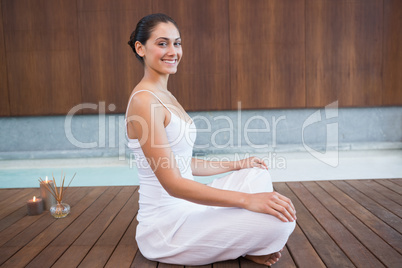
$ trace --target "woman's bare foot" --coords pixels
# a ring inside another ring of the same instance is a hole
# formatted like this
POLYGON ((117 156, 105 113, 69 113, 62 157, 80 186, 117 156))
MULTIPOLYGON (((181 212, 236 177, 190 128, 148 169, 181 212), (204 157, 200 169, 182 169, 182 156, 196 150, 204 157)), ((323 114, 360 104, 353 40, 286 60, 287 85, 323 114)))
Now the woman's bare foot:
POLYGON ((270 266, 274 264, 278 261, 281 256, 281 251, 267 255, 262 256, 258 256, 246 255, 245 258, 250 260, 256 263, 270 266))

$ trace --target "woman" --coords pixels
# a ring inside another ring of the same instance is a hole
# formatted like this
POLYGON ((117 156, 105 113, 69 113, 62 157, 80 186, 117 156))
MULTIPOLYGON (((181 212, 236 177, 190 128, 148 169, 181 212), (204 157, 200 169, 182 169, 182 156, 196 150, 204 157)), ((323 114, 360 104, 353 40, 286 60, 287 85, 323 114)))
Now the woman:
POLYGON ((196 134, 194 123, 167 88, 169 75, 175 74, 182 55, 180 32, 175 22, 169 17, 163 14, 152 14, 140 20, 130 38, 129 44, 144 67, 144 76, 131 94, 126 113, 128 145, 136 156, 140 183, 140 208, 137 218, 139 222, 136 234, 136 239, 141 253, 148 259, 166 263, 186 265, 201 265, 243 256, 259 264, 271 265, 278 261, 281 256, 280 252, 294 228, 296 216, 294 207, 289 199, 273 191, 270 177, 265 163, 256 157, 235 161, 215 162, 192 158, 192 151, 196 134), (194 181, 193 175, 204 176, 223 173, 230 171, 235 171, 206 185, 194 181))

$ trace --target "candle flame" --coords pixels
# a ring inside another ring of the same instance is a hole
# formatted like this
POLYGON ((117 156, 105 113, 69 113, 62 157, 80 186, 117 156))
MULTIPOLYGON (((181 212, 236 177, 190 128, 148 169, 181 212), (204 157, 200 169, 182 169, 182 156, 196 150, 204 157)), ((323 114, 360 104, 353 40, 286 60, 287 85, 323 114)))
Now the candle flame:
POLYGON ((33 202, 36 202, 36 196, 33 196, 33 202))
POLYGON ((48 183, 48 176, 46 176, 46 181, 44 182, 48 183))

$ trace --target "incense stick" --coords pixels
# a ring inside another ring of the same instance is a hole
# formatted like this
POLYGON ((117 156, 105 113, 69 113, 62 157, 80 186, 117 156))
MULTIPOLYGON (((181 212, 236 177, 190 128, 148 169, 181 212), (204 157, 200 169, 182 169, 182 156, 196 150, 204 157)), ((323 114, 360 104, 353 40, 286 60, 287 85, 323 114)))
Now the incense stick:
POLYGON ((54 186, 54 188, 48 186, 48 184, 41 178, 39 178, 39 180, 50 193, 51 194, 53 195, 58 203, 61 203, 64 196, 68 188, 75 177, 76 173, 74 174, 69 183, 67 187, 64 187, 65 179, 65 174, 63 178, 63 173, 61 174, 60 185, 61 186, 57 187, 56 181, 54 176, 52 172, 52 174, 54 186))

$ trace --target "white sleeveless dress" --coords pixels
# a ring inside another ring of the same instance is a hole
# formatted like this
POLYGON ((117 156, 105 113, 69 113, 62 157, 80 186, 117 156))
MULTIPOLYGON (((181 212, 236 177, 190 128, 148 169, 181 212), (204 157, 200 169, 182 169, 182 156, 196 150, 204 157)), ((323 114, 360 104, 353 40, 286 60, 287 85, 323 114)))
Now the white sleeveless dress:
MULTIPOLYGON (((165 263, 185 265, 202 265, 225 260, 234 259, 246 255, 264 255, 276 252, 283 248, 295 227, 295 222, 284 223, 275 217, 267 214, 252 212, 245 209, 204 206, 170 196, 161 185, 149 165, 145 157, 137 139, 128 139, 128 146, 135 155, 139 178, 140 188, 139 211, 137 217, 139 222, 136 233, 136 240, 140 251, 147 259, 165 263)), ((191 169, 192 150, 196 136, 196 128, 193 122, 189 124, 178 117, 151 91, 141 90, 132 95, 142 91, 146 91, 154 95, 171 113, 171 120, 165 128, 171 149, 175 156, 177 164, 183 178, 194 180, 191 169)), ((236 171, 213 181, 209 186, 224 189, 252 193, 273 191, 271 179, 267 170, 255 168, 236 171)))

